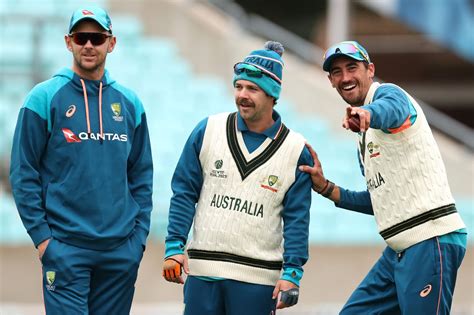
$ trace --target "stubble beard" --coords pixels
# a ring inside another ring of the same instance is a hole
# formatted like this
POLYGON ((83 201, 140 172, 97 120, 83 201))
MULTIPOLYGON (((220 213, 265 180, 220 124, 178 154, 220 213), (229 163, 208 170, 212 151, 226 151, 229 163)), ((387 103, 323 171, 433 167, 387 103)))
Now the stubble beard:
POLYGON ((104 59, 93 64, 88 63, 82 60, 81 56, 77 57, 75 57, 74 60, 76 67, 82 71, 80 72, 89 73, 95 73, 100 71, 104 66, 105 62, 105 57, 104 59))

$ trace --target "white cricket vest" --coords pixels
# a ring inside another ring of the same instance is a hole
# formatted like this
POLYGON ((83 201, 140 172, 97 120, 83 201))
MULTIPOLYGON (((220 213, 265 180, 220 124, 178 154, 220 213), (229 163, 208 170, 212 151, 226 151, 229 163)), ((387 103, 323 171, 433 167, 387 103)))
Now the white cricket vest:
POLYGON ((281 213, 283 209, 282 203, 286 193, 295 180, 295 174, 298 160, 304 147, 305 138, 282 125, 275 139, 267 138, 258 149, 251 153, 247 150, 241 133, 237 128, 237 113, 224 113, 209 117, 199 158, 201 163, 204 180, 194 219, 193 236, 187 248, 191 275, 218 277, 252 283, 270 285, 275 285, 279 278, 283 262, 283 237, 281 213))
MULTIPOLYGON (((416 110, 417 116, 415 123, 407 129, 394 134, 387 134, 380 130, 369 128, 365 134, 359 134, 359 148, 375 216, 379 231, 389 247, 397 251, 401 251, 424 240, 449 233, 465 226, 455 207, 449 186, 445 169, 439 150, 423 112, 420 106, 409 94, 404 91, 416 110)), ((381 84, 373 82, 365 101, 365 105, 371 103, 376 90, 381 84)))

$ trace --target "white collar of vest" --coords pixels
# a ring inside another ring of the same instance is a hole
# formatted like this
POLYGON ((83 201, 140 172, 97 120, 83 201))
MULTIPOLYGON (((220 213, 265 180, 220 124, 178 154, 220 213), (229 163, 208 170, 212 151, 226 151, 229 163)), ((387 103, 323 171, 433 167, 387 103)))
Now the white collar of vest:
POLYGON ((377 82, 373 82, 370 87, 367 94, 365 99, 364 101, 364 105, 367 105, 371 103, 376 90, 380 85, 381 84, 377 82))

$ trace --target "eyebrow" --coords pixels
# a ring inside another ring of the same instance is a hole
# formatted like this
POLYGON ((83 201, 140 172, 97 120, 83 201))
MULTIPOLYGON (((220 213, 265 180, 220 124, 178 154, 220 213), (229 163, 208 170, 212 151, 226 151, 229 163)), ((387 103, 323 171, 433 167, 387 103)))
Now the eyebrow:
POLYGON ((331 68, 330 71, 331 73, 334 70, 343 68, 355 65, 356 67, 358 62, 356 61, 351 61, 347 63, 342 66, 336 66, 331 68))

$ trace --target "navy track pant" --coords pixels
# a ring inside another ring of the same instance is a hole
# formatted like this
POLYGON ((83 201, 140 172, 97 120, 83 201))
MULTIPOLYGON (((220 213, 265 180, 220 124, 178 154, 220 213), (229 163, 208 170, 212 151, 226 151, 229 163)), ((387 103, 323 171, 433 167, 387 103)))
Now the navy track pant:
POLYGON ((111 250, 101 251, 79 248, 62 242, 56 239, 52 238, 49 243, 42 258, 43 286, 43 292, 46 314, 50 315, 61 314, 76 315, 93 314, 129 314, 133 297, 139 264, 143 255, 143 247, 138 239, 133 235, 119 247, 111 250))
POLYGON ((184 288, 185 315, 243 315, 271 315, 275 314, 276 302, 272 297, 274 286, 247 283, 228 279, 212 281, 203 280, 193 276, 188 276, 184 288))
POLYGON ((368 315, 373 314, 398 315, 425 314, 442 315, 449 314, 456 281, 457 271, 464 257, 465 247, 458 244, 466 243, 466 234, 453 233, 453 237, 465 238, 456 243, 441 243, 439 237, 432 238, 412 246, 400 253, 396 252, 387 246, 381 257, 373 267, 365 278, 353 293, 340 313, 341 315, 364 314, 368 315))

